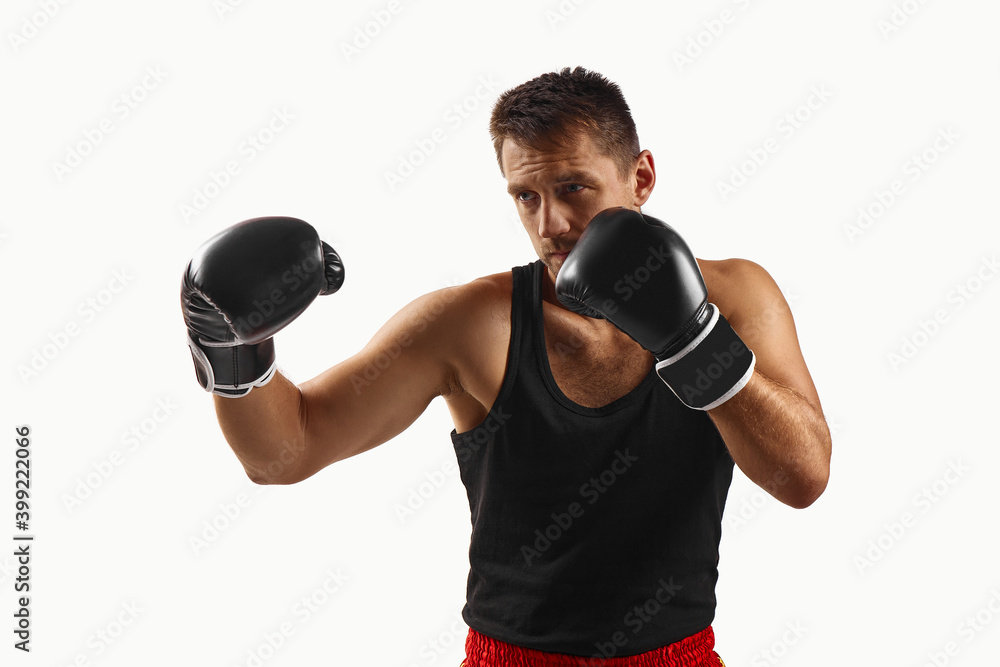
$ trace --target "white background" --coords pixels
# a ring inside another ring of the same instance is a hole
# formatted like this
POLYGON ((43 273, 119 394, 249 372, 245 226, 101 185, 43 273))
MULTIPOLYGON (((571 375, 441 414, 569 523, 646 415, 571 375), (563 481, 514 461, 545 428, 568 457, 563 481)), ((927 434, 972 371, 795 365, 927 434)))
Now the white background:
POLYGON ((768 268, 792 305, 800 340, 834 435, 831 485, 811 508, 795 511, 766 496, 737 472, 727 506, 718 585, 717 649, 730 665, 987 664, 1000 652, 995 406, 998 224, 999 5, 992 2, 791 1, 672 3, 605 1, 476 4, 439 0, 354 3, 286 2, 50 2, 10 0, 0 15, 3 109, 0 263, 5 294, 3 407, 4 455, 0 573, 4 665, 254 665, 317 665, 458 666, 467 628, 459 621, 468 569, 469 511, 448 434, 453 425, 440 399, 399 438, 290 487, 251 485, 219 431, 210 399, 195 383, 179 306, 180 275, 194 248, 214 233, 245 218, 278 213, 308 219, 345 258, 347 281, 340 294, 322 299, 276 338, 279 364, 292 380, 302 382, 359 350, 392 313, 421 294, 536 259, 504 189, 487 131, 490 106, 500 92, 544 72, 580 64, 620 83, 658 170, 657 188, 644 210, 676 227, 700 258, 747 257, 768 268), (32 653, 14 650, 13 427, 32 429, 32 653), (444 139, 394 188, 386 180, 437 129, 444 139), (437 470, 444 481, 405 522, 396 511, 437 470), (771 137, 776 148, 761 167, 745 161, 771 137), (211 179, 231 160, 240 171, 220 188, 211 179), (270 141, 249 160, 243 142, 257 134, 270 141), (726 197, 719 191, 737 169, 750 175, 726 197), (310 595, 323 602, 306 618, 295 605, 310 595), (293 630, 275 652, 266 643, 285 624, 293 630), (881 214, 851 232, 861 206, 881 214), (276 109, 293 118, 267 136, 276 109), (196 192, 209 196, 192 216, 196 192))

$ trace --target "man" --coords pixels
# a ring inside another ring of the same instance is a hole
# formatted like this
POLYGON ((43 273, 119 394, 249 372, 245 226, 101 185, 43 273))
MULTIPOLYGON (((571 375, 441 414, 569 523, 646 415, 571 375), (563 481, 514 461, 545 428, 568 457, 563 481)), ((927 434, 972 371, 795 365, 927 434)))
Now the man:
POLYGON ((544 75, 504 93, 494 106, 491 127, 497 158, 515 206, 540 260, 419 297, 390 319, 361 352, 297 387, 275 370, 272 336, 319 295, 338 290, 344 276, 338 255, 303 222, 288 218, 258 219, 227 229, 202 246, 185 273, 182 299, 199 381, 213 393, 221 428, 252 481, 262 484, 295 484, 331 464, 385 443, 408 427, 437 395, 445 399, 456 427, 451 436, 469 498, 473 523, 467 605, 467 667, 517 665, 719 665, 712 629, 722 515, 734 463, 752 480, 790 507, 805 508, 827 485, 831 444, 819 399, 798 345, 791 313, 778 288, 764 269, 747 260, 695 261, 673 229, 639 212, 656 184, 653 156, 639 145, 630 111, 618 87, 593 71, 568 69, 544 75))

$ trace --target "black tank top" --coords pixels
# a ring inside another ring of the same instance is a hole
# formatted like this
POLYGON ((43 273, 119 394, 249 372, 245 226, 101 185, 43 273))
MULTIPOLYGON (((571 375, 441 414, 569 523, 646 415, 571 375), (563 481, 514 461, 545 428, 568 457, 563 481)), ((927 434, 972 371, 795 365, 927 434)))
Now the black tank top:
POLYGON ((548 363, 542 320, 542 281, 545 265, 540 261, 514 268, 510 341, 506 371, 499 394, 488 416, 475 429, 451 436, 470 503, 472 526, 467 601, 462 614, 468 626, 483 634, 521 647, 580 656, 636 655, 674 642, 707 628, 714 620, 722 516, 734 464, 708 413, 686 408, 651 370, 634 390, 603 407, 589 408, 570 401, 557 386, 548 363))

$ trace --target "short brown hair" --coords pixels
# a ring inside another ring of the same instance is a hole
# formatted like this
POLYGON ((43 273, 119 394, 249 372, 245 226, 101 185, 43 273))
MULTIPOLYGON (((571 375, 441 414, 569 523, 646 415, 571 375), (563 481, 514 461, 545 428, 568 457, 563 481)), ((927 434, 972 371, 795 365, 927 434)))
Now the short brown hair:
POLYGON ((629 108, 618 85, 598 73, 579 67, 572 69, 566 67, 560 71, 544 74, 503 93, 494 105, 490 122, 490 131, 500 168, 503 174, 502 151, 504 141, 509 139, 520 145, 538 150, 561 147, 579 130, 587 131, 600 150, 614 161, 622 178, 626 178, 634 167, 640 151, 637 133, 629 108))

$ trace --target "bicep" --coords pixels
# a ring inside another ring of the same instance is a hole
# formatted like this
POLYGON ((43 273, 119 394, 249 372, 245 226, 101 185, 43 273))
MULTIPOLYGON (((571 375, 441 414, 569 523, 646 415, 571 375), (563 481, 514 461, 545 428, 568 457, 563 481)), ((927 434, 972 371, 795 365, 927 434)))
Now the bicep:
POLYGON ((448 304, 455 296, 444 294, 453 287, 420 297, 393 316, 361 351, 301 386, 306 415, 306 470, 311 474, 332 463, 366 451, 395 437, 415 421, 434 398, 449 391, 453 377, 448 349, 448 304))
POLYGON ((779 287, 765 269, 752 262, 741 260, 737 270, 738 278, 734 283, 740 285, 740 296, 733 301, 732 313, 727 319, 756 357, 756 369, 769 378, 795 390, 816 408, 820 409, 819 396, 802 354, 791 310, 779 287))

